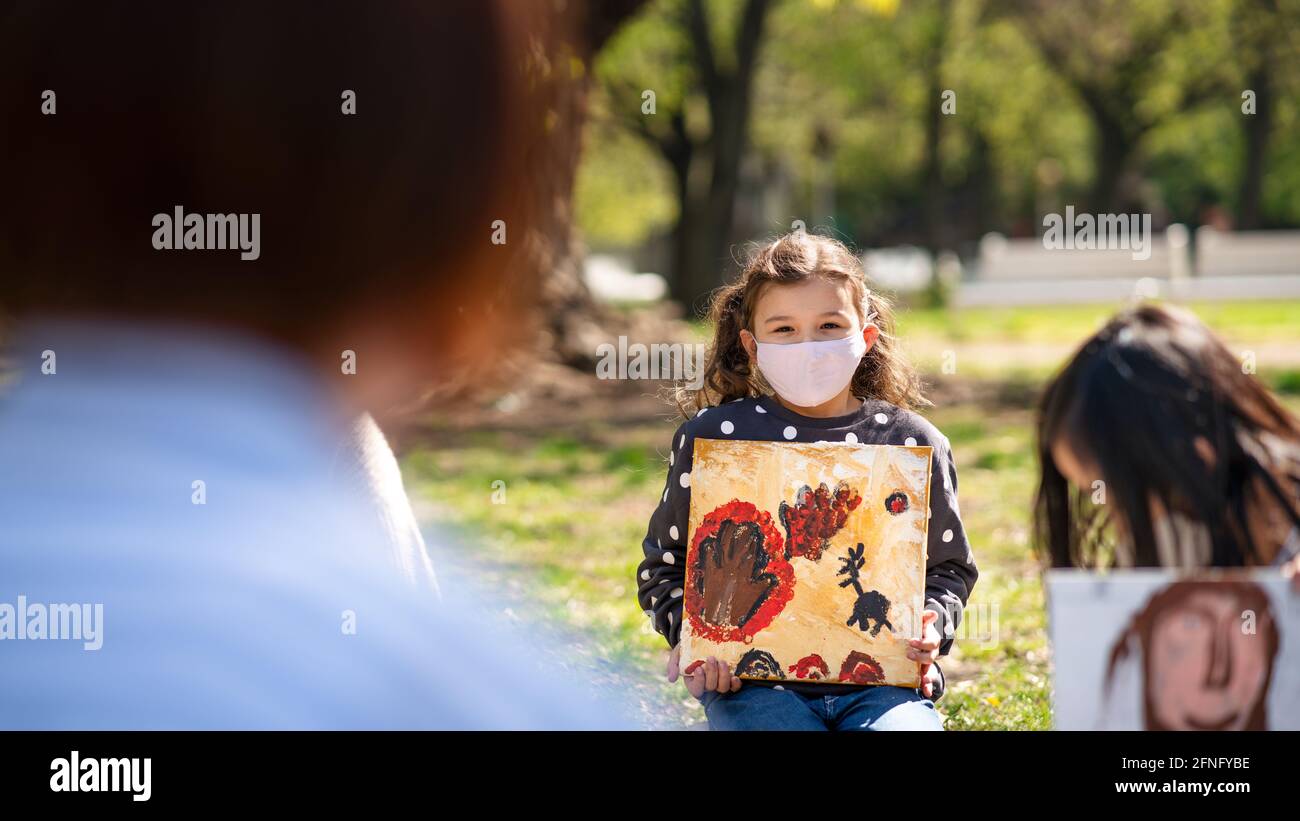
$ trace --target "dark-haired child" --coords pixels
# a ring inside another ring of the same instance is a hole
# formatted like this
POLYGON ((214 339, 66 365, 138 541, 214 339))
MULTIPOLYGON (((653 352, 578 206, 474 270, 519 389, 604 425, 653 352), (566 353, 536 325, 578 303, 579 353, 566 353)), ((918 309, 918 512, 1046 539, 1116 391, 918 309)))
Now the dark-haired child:
POLYGON ((1247 370, 1227 346, 1188 310, 1148 303, 1119 313, 1085 343, 1045 391, 1039 412, 1038 437, 1041 477, 1036 510, 1039 539, 1053 566, 1165 567, 1187 569, 1276 565, 1294 577, 1300 558, 1300 422, 1247 370), (1099 492, 1104 494, 1104 505, 1086 503, 1099 492), (1106 512, 1108 528, 1096 517, 1106 512))

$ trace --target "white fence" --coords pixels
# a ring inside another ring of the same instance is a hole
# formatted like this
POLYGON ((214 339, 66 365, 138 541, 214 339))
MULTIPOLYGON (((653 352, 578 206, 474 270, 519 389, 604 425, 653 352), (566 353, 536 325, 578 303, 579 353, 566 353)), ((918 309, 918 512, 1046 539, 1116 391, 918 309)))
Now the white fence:
POLYGON ((1271 275, 1300 275, 1300 231, 1276 231, 1220 232, 1208 227, 1201 227, 1196 234, 1196 272, 1199 277, 1225 277, 1271 275))
POLYGON ((998 234, 988 234, 981 240, 974 278, 981 282, 1093 279, 1175 278, 1188 275, 1190 268, 1190 252, 1186 228, 1176 224, 1166 231, 1146 239, 1149 246, 1141 251, 1130 249, 1081 249, 1047 248, 1041 238, 1007 239, 998 234))
MULTIPOLYGON (((1300 231, 1220 232, 1208 227, 1199 228, 1192 243, 1187 228, 1177 224, 1145 238, 1141 250, 1046 248, 1042 237, 1009 239, 994 233, 981 239, 977 256, 965 272, 955 254, 943 254, 939 261, 940 277, 956 285, 954 299, 957 305, 1022 305, 1119 302, 1135 296, 1165 297, 1183 300, 1256 300, 1300 298, 1300 231)), ((627 257, 593 254, 585 260, 584 277, 599 298, 620 301, 653 301, 665 297, 666 284, 660 275, 637 273, 627 257)), ((868 250, 862 257, 870 279, 878 288, 907 293, 921 290, 930 284, 934 265, 928 252, 912 246, 868 250)))
POLYGON ((1300 298, 1300 231, 1221 232, 1205 226, 1197 230, 1193 248, 1185 226, 1175 225, 1150 238, 1149 256, 1128 250, 1070 250, 1046 247, 1042 239, 1008 239, 992 233, 984 238, 970 277, 960 284, 955 298, 958 305, 1022 305, 1121 301, 1134 296, 1166 297, 1182 300, 1255 300, 1300 298))

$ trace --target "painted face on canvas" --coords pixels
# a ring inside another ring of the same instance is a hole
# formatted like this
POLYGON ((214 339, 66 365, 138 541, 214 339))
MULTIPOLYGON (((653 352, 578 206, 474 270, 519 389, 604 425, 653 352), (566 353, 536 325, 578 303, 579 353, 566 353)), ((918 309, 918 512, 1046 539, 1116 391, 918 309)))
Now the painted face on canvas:
MULTIPOLYGON (((1148 687, 1154 697, 1150 702, 1159 725, 1171 729, 1206 730, 1242 730, 1267 686, 1271 668, 1270 651, 1264 637, 1272 626, 1249 622, 1244 616, 1240 599, 1230 592, 1218 593, 1200 590, 1161 612, 1154 622, 1147 651, 1150 655, 1148 687)), ((1268 614, 1258 614, 1256 618, 1269 618, 1268 614)))

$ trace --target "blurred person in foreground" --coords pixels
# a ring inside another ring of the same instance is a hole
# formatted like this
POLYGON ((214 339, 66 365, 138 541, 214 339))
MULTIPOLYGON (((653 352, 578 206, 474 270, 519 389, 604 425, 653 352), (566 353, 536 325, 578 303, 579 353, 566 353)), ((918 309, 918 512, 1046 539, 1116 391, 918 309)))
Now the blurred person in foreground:
POLYGON ((1119 313, 1085 343, 1045 390, 1038 416, 1038 444, 1041 475, 1036 508, 1038 537, 1053 567, 1161 567, 1185 570, 1231 567, 1276 567, 1300 584, 1300 422, 1242 364, 1226 345, 1187 309, 1147 303, 1119 313), (1104 488, 1104 505, 1089 504, 1088 499, 1104 488))
POLYGON ((490 242, 492 221, 527 224, 515 191, 521 145, 540 122, 519 69, 529 13, 506 15, 506 3, 278 4, 131 4, 119 7, 7 2, 0 6, 0 294, 11 375, 0 394, 0 728, 594 728, 618 725, 611 712, 550 670, 545 652, 484 623, 466 602, 435 608, 436 586, 391 454, 366 411, 391 407, 456 363, 489 367, 509 330, 488 319, 504 294, 526 301, 529 277, 503 282, 508 251, 490 242), (173 243, 162 215, 179 217, 173 243))

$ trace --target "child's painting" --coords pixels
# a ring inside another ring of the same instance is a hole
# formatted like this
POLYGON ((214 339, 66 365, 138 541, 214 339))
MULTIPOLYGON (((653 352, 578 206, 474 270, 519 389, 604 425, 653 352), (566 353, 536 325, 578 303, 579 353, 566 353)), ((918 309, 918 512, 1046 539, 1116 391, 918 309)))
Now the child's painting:
POLYGON ((1157 570, 1113 572, 1105 575, 1069 570, 1052 570, 1047 575, 1050 623, 1055 669, 1054 719, 1057 729, 1184 730, 1245 730, 1300 729, 1300 610, 1286 580, 1276 571, 1212 571, 1191 578, 1157 570))
POLYGON ((696 439, 694 448, 681 652, 683 670, 712 655, 727 662, 740 678, 820 681, 845 684, 919 686, 919 664, 907 658, 908 640, 919 638, 924 599, 931 448, 830 443, 784 443, 696 439))

